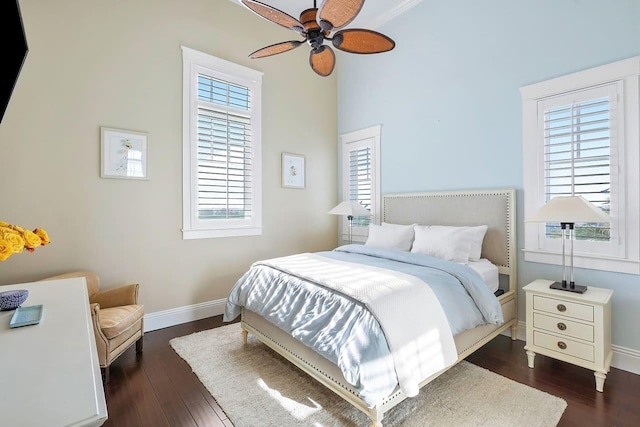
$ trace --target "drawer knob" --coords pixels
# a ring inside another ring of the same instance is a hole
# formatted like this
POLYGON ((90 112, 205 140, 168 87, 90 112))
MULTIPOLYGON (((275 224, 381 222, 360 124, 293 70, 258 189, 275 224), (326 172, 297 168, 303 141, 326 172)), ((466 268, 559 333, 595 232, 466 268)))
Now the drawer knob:
POLYGON ((559 341, 557 344, 560 349, 565 350, 567 348, 567 344, 565 342, 559 341))
POLYGON ((566 324, 565 324, 561 322, 560 321, 557 325, 558 329, 562 331, 565 331, 567 328, 566 324))
POLYGON ((566 306, 563 304, 558 304, 557 306, 557 310, 561 312, 565 312, 566 310, 566 306))

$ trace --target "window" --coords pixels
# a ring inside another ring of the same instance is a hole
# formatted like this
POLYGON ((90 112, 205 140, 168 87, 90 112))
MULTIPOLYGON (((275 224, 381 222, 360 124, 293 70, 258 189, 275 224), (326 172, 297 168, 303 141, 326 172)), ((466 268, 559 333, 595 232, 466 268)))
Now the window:
POLYGON ((261 79, 262 73, 183 47, 183 239, 255 235, 261 234, 261 79))
MULTIPOLYGON (((557 196, 571 196, 580 195, 610 215, 612 204, 616 207, 624 202, 619 197, 618 180, 612 180, 612 169, 618 171, 616 151, 620 139, 616 136, 617 101, 617 83, 574 93, 566 94, 539 102, 539 116, 542 117, 544 145, 544 177, 545 203, 557 196)), ((599 242, 608 242, 616 240, 620 230, 615 229, 612 236, 609 223, 576 224, 576 240, 599 242)), ((561 233, 559 223, 547 223, 545 237, 558 239, 561 233)), ((601 247, 600 252, 607 254, 616 249, 601 247)))
MULTIPOLYGON (((372 216, 358 216, 353 218, 353 242, 364 242, 368 234, 368 225, 372 222, 379 223, 380 213, 380 161, 379 157, 381 125, 368 128, 342 135, 341 140, 342 147, 341 154, 342 167, 341 174, 341 187, 343 199, 358 202, 372 213, 372 216)), ((343 219, 341 229, 341 240, 347 240, 349 235, 348 222, 343 219)))
MULTIPOLYGON (((580 195, 610 215, 611 223, 576 224, 575 265, 581 267, 640 274, 640 240, 638 236, 639 173, 638 140, 640 126, 638 122, 638 70, 640 62, 637 57, 630 59, 521 88, 523 99, 523 151, 524 157, 525 219, 546 202, 557 196, 580 195)), ((525 260, 529 261, 561 264, 560 223, 525 224, 525 260)))

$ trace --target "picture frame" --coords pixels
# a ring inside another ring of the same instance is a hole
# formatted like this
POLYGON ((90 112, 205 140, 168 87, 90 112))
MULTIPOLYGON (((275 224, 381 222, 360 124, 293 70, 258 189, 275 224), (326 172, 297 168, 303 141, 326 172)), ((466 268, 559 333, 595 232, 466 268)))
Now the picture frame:
POLYGON ((283 152, 281 164, 282 168, 282 187, 287 188, 291 188, 304 189, 306 186, 306 156, 298 154, 283 152))
POLYGON ((106 178, 127 179, 148 180, 148 134, 144 132, 118 129, 105 127, 101 127, 101 177, 106 178))

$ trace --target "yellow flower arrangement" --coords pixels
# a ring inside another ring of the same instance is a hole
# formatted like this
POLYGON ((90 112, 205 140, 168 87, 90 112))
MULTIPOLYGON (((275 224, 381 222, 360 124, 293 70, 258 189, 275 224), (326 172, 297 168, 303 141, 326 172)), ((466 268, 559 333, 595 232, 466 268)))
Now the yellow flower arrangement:
POLYGON ((14 254, 22 253, 25 248, 29 252, 34 252, 36 247, 46 245, 50 243, 50 239, 47 233, 44 229, 38 228, 32 231, 23 228, 19 226, 10 224, 0 220, 0 262, 4 261, 14 254))

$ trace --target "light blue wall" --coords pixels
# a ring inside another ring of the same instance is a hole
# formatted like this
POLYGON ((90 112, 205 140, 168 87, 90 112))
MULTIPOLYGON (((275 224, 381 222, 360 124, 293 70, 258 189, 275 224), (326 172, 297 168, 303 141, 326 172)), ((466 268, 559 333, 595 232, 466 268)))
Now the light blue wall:
MULTIPOLYGON (((518 248, 523 248, 522 199, 522 126, 519 87, 640 54, 640 0, 539 0, 533 1, 487 0, 480 2, 473 0, 425 0, 408 12, 378 29, 393 38, 397 44, 395 50, 386 54, 366 56, 338 53, 338 130, 343 133, 383 123, 381 158, 382 193, 437 190, 513 187, 517 189, 518 248)), ((614 289, 613 310, 613 344, 640 351, 640 276, 576 269, 576 282, 614 289)), ((558 279, 561 267, 524 262, 519 250, 519 288, 536 278, 558 279)), ((519 319, 524 320, 524 294, 520 291, 519 319)))

